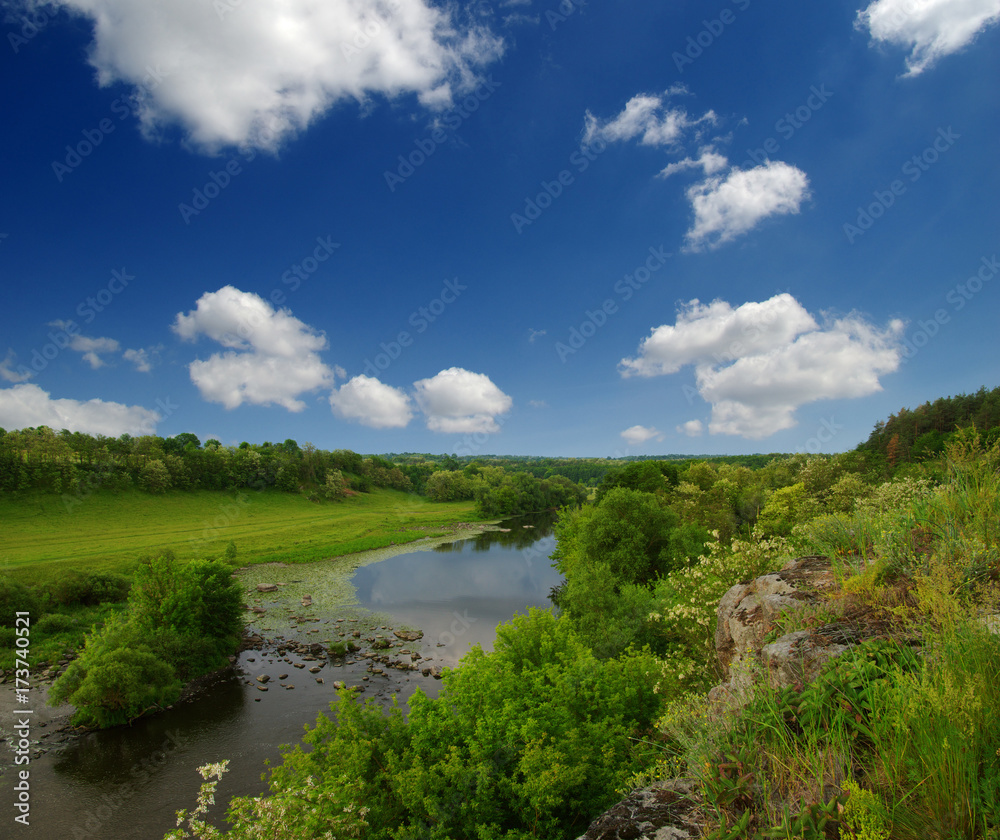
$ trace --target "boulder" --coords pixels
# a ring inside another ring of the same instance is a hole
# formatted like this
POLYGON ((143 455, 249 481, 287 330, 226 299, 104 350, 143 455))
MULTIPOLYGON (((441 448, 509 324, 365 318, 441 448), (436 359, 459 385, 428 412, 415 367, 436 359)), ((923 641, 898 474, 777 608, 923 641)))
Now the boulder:
POLYGON ((693 840, 703 835, 696 818, 699 803, 695 785, 688 780, 674 779, 634 791, 626 798, 593 821, 587 831, 577 840, 693 840))
POLYGON ((422 639, 423 635, 423 631, 394 630, 393 633, 398 639, 408 642, 413 642, 422 639))
POLYGON ((780 571, 759 577, 749 582, 734 585, 721 599, 718 607, 715 643, 719 663, 728 679, 738 682, 747 679, 746 673, 757 660, 765 638, 774 628, 781 614, 801 607, 805 604, 818 602, 824 593, 836 586, 828 557, 808 556, 789 561, 780 571))
POLYGON ((261 583, 256 586, 258 592, 272 592, 278 590, 277 584, 271 583, 261 583))

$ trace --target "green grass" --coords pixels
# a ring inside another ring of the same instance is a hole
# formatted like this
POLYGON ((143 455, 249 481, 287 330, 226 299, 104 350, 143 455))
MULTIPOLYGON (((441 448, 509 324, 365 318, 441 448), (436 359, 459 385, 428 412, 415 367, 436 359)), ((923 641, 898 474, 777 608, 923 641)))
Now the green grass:
POLYGON ((26 584, 44 585, 55 580, 68 568, 90 571, 128 572, 138 557, 172 549, 179 559, 222 557, 230 541, 236 543, 238 564, 270 562, 308 562, 446 533, 451 522, 476 520, 473 502, 436 503, 401 491, 378 489, 337 502, 308 500, 305 496, 269 490, 261 492, 176 491, 154 496, 136 490, 119 494, 98 492, 68 506, 59 495, 38 493, 0 494, 0 572, 26 584))

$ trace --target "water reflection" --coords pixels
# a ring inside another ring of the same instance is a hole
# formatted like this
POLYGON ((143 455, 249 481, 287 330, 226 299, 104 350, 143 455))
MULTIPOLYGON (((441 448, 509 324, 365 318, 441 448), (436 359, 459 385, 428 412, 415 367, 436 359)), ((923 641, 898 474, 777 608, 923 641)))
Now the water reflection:
POLYGON ((352 580, 361 607, 392 615, 395 621, 423 630, 422 653, 454 664, 475 644, 491 650, 497 624, 510 620, 514 613, 526 613, 529 607, 550 607, 549 592, 562 578, 551 566, 549 555, 555 546, 552 513, 508 520, 500 524, 501 529, 435 548, 434 552, 409 552, 357 570, 352 580))

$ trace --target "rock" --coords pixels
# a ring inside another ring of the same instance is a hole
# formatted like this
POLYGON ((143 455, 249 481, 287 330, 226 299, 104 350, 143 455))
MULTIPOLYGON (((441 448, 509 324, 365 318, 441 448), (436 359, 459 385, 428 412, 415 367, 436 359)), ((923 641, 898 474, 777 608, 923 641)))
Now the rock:
POLYGON ((261 691, 268 691, 268 687, 264 685, 257 685, 257 689, 261 691))
POLYGON ((314 666, 310 668, 309 669, 310 673, 314 674, 319 672, 322 670, 321 666, 314 666))
POLYGON ((587 831, 579 840, 693 840, 703 835, 696 818, 699 804, 695 783, 681 779, 675 779, 637 790, 593 821, 587 831))
POLYGON ((278 590, 278 585, 273 583, 261 583, 256 586, 258 592, 273 592, 278 590))
POLYGON ((283 674, 280 674, 278 678, 279 680, 283 680, 287 679, 288 675, 287 673, 283 674))
POLYGON ((266 683, 270 681, 270 676, 266 674, 262 674, 264 675, 260 675, 256 678, 258 682, 262 684, 266 683))
POLYGON ((417 641, 423 638, 423 631, 395 630, 394 629, 393 634, 402 641, 411 642, 417 641))
POLYGON ((312 599, 311 595, 307 595, 303 596, 301 603, 303 607, 307 607, 312 605, 312 599))
POLYGON ((823 627, 818 631, 804 630, 792 632, 763 647, 760 653, 762 663, 769 684, 774 688, 802 685, 816 679, 825 662, 848 651, 855 639, 837 631, 841 629, 836 625, 828 625, 830 632, 824 636, 823 627))
POLYGON ((747 583, 735 584, 719 602, 715 643, 719 663, 727 677, 738 682, 747 679, 745 672, 752 667, 765 638, 774 628, 781 613, 800 608, 803 604, 818 602, 822 593, 836 586, 829 559, 824 557, 809 556, 790 561, 778 572, 761 576, 747 583))

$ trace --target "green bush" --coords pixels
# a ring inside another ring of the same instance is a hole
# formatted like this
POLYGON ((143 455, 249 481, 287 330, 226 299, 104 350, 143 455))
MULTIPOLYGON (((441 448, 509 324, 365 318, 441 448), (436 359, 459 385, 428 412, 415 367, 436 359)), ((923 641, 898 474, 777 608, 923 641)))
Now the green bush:
POLYGON ((122 574, 96 572, 84 573, 74 570, 69 570, 56 581, 49 585, 48 590, 49 597, 57 604, 67 606, 78 604, 86 606, 95 606, 99 603, 124 601, 128 595, 131 584, 129 579, 122 574))
POLYGON ((0 576, 0 627, 15 627, 16 612, 29 612, 32 619, 37 620, 40 616, 40 604, 36 595, 24 585, 5 576, 0 576))
POLYGON ((68 701, 77 707, 76 723, 104 727, 128 722, 147 711, 174 702, 184 682, 226 664, 226 656, 236 647, 242 627, 242 608, 240 592, 227 565, 213 561, 195 561, 180 565, 169 551, 162 556, 141 560, 124 612, 112 617, 103 628, 90 634, 80 656, 53 685, 50 696, 53 702, 68 701))
POLYGON ((78 622, 70 616, 62 613, 50 613, 45 615, 38 621, 34 625, 34 629, 41 633, 53 634, 73 631, 78 628, 78 622))

